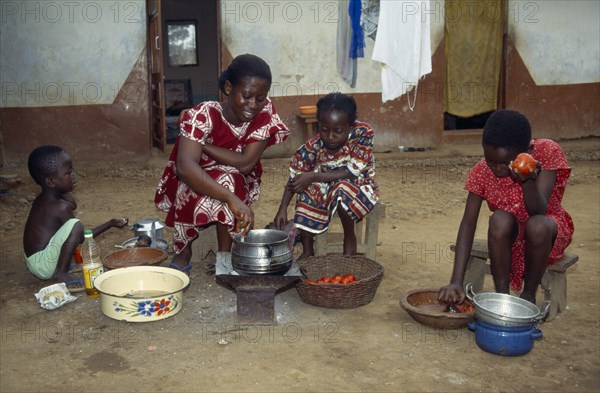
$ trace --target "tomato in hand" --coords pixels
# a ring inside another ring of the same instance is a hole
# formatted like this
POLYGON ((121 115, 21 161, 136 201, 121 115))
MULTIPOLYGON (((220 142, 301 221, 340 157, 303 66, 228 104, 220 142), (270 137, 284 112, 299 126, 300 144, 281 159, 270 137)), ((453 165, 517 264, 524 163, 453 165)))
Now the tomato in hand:
POLYGON ((537 167, 537 162, 532 156, 527 153, 521 153, 517 155, 514 161, 512 161, 511 166, 512 169, 517 172, 524 176, 528 176, 536 171, 537 167))

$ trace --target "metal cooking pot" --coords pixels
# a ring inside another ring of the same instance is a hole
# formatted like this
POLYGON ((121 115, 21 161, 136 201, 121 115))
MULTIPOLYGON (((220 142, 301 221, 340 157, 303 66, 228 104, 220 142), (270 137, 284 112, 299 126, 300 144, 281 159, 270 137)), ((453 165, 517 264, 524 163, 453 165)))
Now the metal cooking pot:
POLYGON ((474 294, 471 283, 466 285, 466 295, 473 304, 475 308, 475 318, 480 321, 494 325, 507 327, 528 326, 536 326, 545 318, 550 308, 549 304, 542 313, 537 306, 523 299, 508 294, 496 293, 484 293, 474 294))
POLYGON ((490 324, 480 321, 472 321, 468 323, 468 329, 475 332, 475 337, 477 345, 484 351, 498 355, 507 356, 520 356, 532 351, 534 344, 534 340, 542 339, 543 335, 540 330, 531 326, 523 326, 507 327, 490 324))
POLYGON ((239 234, 234 236, 231 254, 232 266, 235 271, 241 274, 285 274, 290 268, 292 263, 293 251, 288 241, 288 234, 282 231, 270 229, 250 230, 246 237, 242 238, 239 234))
POLYGON ((135 236, 138 237, 144 235, 150 236, 153 239, 164 239, 163 233, 163 229, 166 225, 158 219, 152 218, 145 218, 147 219, 142 219, 133 224, 130 228, 130 230, 134 231, 135 236))

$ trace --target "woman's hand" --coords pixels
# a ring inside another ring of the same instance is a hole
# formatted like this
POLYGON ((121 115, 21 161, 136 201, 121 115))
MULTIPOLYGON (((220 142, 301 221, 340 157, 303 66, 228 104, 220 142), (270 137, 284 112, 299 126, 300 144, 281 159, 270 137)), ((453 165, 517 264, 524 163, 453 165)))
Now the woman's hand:
POLYGON ((306 190, 307 187, 311 184, 316 181, 317 173, 313 172, 303 172, 295 177, 295 178, 289 181, 288 186, 293 193, 300 193, 306 190))
POLYGON ((449 305, 460 304, 465 301, 466 296, 462 284, 455 283, 451 283, 439 289, 438 296, 438 301, 442 302, 449 305))
POLYGON ((254 215, 250 207, 243 203, 237 196, 233 196, 230 200, 226 201, 228 206, 234 216, 236 220, 235 230, 240 232, 241 236, 246 236, 249 231, 251 230, 254 225, 254 215))

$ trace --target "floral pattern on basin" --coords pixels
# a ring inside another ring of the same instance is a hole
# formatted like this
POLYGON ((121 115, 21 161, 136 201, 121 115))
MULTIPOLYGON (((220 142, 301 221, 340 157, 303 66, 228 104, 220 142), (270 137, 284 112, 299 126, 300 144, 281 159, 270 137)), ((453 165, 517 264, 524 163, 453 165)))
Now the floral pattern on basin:
POLYGON ((172 295, 166 298, 150 300, 138 301, 133 300, 129 305, 125 305, 119 302, 113 302, 114 310, 116 312, 120 312, 125 313, 133 317, 144 317, 163 316, 176 310, 179 304, 179 300, 172 295))

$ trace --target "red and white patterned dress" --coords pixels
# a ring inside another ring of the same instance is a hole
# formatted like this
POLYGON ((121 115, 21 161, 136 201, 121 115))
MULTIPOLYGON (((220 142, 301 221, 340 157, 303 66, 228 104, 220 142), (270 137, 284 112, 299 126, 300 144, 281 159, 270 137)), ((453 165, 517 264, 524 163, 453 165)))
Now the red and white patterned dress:
POLYGON ((368 123, 356 121, 353 129, 350 133, 345 144, 338 152, 331 154, 325 148, 323 142, 318 134, 302 145, 292 157, 289 170, 291 179, 304 172, 324 172, 341 168, 347 169, 354 177, 341 179, 329 183, 317 182, 310 184, 304 192, 298 194, 296 200, 294 222, 296 227, 312 233, 321 233, 327 230, 332 217, 336 210, 339 201, 352 218, 356 221, 361 219, 372 210, 379 199, 380 193, 378 186, 375 181, 374 156, 372 152, 374 132, 368 123))
MULTIPOLYGON (((209 144, 226 148, 240 153, 247 144, 268 139, 267 147, 284 141, 289 134, 289 130, 281 120, 269 99, 263 110, 249 122, 237 127, 229 123, 223 115, 221 103, 213 101, 204 102, 187 111, 180 124, 180 134, 176 141, 155 195, 155 205, 167 213, 165 224, 174 228, 173 238, 175 251, 179 253, 187 244, 198 236, 198 231, 208 224, 218 222, 228 225, 232 230, 234 225, 234 217, 225 203, 195 192, 176 176, 176 163, 178 151, 179 138, 187 138, 203 145, 209 144)), ((207 155, 202 154, 199 165, 215 181, 235 194, 248 206, 255 202, 259 196, 262 171, 260 160, 250 175, 241 174, 236 168, 218 163, 207 155)))
MULTIPOLYGON (((496 177, 483 159, 471 169, 465 185, 465 189, 485 199, 491 211, 502 210, 510 213, 517 219, 519 233, 512 247, 511 285, 517 290, 521 290, 525 267, 525 247, 524 230, 525 224, 529 217, 525 205, 521 186, 510 177, 496 177)), ((561 204, 565 189, 571 170, 568 166, 565 154, 557 143, 548 139, 531 140, 533 147, 529 153, 542 165, 541 170, 556 171, 556 181, 547 208, 546 215, 555 221, 558 230, 556 239, 549 257, 548 265, 552 265, 558 261, 571 241, 574 228, 572 218, 563 208, 561 204)))

